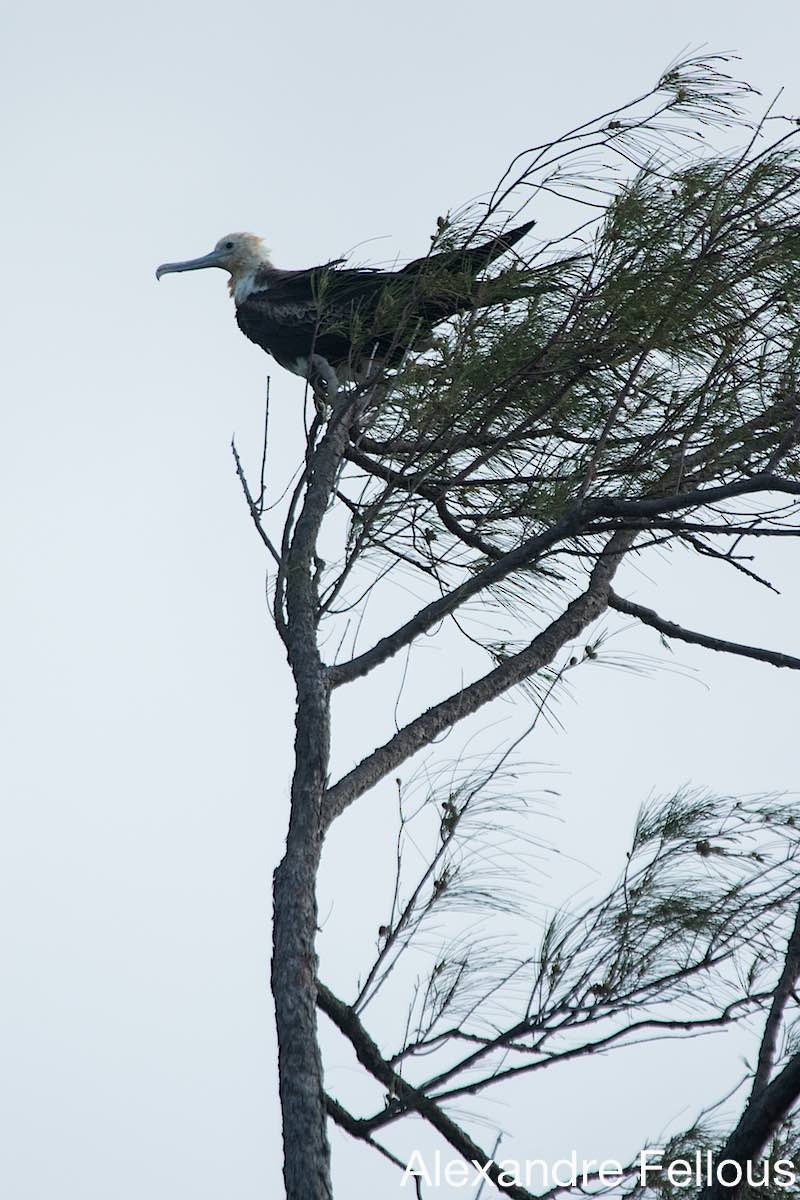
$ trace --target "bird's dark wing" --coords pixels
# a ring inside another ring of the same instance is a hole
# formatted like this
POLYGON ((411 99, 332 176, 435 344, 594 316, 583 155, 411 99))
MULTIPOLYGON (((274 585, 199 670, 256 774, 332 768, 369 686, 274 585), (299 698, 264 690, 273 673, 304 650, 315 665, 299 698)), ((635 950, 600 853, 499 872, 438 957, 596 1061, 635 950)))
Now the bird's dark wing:
POLYGON ((312 353, 320 355, 333 365, 349 361, 360 332, 366 329, 375 311, 378 299, 392 275, 378 270, 339 268, 336 262, 304 270, 286 271, 270 268, 264 268, 256 279, 257 288, 237 308, 237 321, 244 334, 284 364, 308 357, 312 353))
POLYGON ((371 295, 382 286, 381 280, 385 273, 375 269, 357 269, 340 267, 347 260, 339 259, 315 267, 297 270, 283 270, 270 267, 261 269, 256 279, 256 287, 267 294, 276 305, 289 305, 308 306, 316 310, 336 306, 337 302, 351 302, 371 295))

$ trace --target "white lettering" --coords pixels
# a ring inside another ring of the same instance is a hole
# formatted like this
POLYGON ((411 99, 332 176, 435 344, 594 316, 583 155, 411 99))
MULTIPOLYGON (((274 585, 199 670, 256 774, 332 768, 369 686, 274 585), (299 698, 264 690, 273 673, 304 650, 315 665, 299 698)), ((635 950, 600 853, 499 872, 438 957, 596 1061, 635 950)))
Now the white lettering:
MULTIPOLYGON (((413 1150, 400 1179, 403 1187, 412 1179, 433 1188, 445 1186, 455 1189, 473 1188, 476 1192, 486 1182, 502 1189, 524 1186, 546 1191, 581 1186, 588 1189, 593 1183, 608 1189, 626 1177, 622 1164, 616 1159, 578 1161, 576 1152, 550 1163, 543 1159, 488 1159, 483 1165, 476 1160, 444 1159, 440 1149, 425 1158, 421 1150, 413 1150)), ((738 1188, 744 1181, 751 1189, 767 1189, 771 1186, 784 1190, 796 1188, 800 1173, 791 1159, 781 1159, 775 1162, 765 1159, 743 1163, 727 1158, 715 1164, 711 1151, 695 1151, 691 1159, 679 1158, 665 1162, 663 1147, 648 1147, 639 1152, 638 1183, 642 1188, 651 1187, 652 1176, 663 1175, 674 1190, 717 1183, 724 1188, 738 1188)))
POLYGON ((797 1176, 793 1162, 789 1160, 781 1159, 774 1166, 774 1170, 773 1181, 776 1186, 783 1188, 794 1187, 797 1181, 797 1176))
POLYGON ((598 1165, 596 1160, 587 1160, 583 1159, 581 1165, 581 1181, 584 1186, 589 1182, 593 1170, 598 1165))
POLYGON ((525 1186, 530 1189, 531 1187, 535 1186, 545 1189, 549 1186, 549 1165, 542 1159, 527 1159, 525 1164, 526 1168, 525 1175, 525 1186), (536 1170, 539 1174, 539 1178, 534 1180, 533 1175, 536 1170))
POLYGON ((741 1165, 734 1160, 726 1159, 717 1164, 716 1171, 716 1177, 718 1182, 725 1186, 736 1186, 740 1184, 743 1177, 743 1173, 741 1165), (735 1177, 726 1179, 723 1174, 724 1169, 729 1166, 734 1168, 735 1172, 735 1177))
POLYGON ((552 1172, 551 1177, 553 1185, 564 1187, 575 1186, 578 1182, 579 1177, 578 1173, 577 1154, 574 1150, 569 1159, 556 1160, 552 1165, 552 1172), (567 1178, 559 1178, 559 1168, 563 1166, 567 1167, 569 1172, 567 1178))
MULTIPOLYGON (((599 1165, 597 1178, 601 1185, 605 1185, 613 1183, 623 1177, 623 1173, 622 1164, 617 1160, 603 1160, 599 1165)), ((586 1184, 585 1178, 583 1183, 586 1184)))
POLYGON ((520 1179, 519 1164, 517 1160, 503 1159, 498 1165, 501 1169, 497 1179, 498 1184, 505 1187, 509 1187, 519 1185, 520 1179))
POLYGON ((477 1187, 480 1182, 485 1182, 491 1184, 491 1180, 488 1174, 489 1169, 494 1165, 494 1160, 490 1157, 482 1167, 476 1160, 470 1160, 472 1165, 475 1169, 475 1175, 472 1181, 472 1186, 477 1187))
POLYGON ((469 1170, 467 1164, 459 1160, 451 1160, 446 1163, 444 1174, 446 1183, 454 1187, 462 1187, 466 1185, 468 1181, 469 1170))
POLYGON ((675 1187, 683 1187, 692 1181, 693 1176, 692 1165, 686 1160, 678 1159, 669 1163, 667 1169, 667 1176, 670 1183, 675 1187))
POLYGON ((755 1177, 755 1169, 758 1164, 756 1164, 748 1160, 746 1164, 746 1179, 749 1186, 754 1187, 762 1187, 769 1186, 770 1176, 770 1163, 766 1160, 761 1160, 762 1173, 760 1177, 755 1177))
POLYGON ((423 1159, 421 1151, 415 1150, 412 1154, 401 1179, 401 1186, 405 1186, 410 1177, 422 1178, 428 1186, 433 1186, 433 1181, 423 1159))
POLYGON ((647 1182, 648 1172, 659 1173, 663 1170, 661 1159, 663 1152, 663 1148, 657 1147, 643 1149, 640 1153, 639 1160, 639 1181, 644 1186, 647 1182), (650 1163, 649 1158, 657 1156, 657 1161, 650 1163))

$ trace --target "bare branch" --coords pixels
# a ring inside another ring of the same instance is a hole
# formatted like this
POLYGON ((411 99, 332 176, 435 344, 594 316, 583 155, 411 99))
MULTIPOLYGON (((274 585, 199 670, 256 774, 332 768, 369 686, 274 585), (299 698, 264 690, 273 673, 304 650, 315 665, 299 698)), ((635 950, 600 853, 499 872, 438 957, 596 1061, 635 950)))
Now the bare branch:
POLYGON ((501 1182, 502 1172, 493 1161, 491 1156, 483 1150, 430 1098, 410 1085, 388 1064, 352 1009, 339 1000, 324 984, 318 983, 318 1002, 320 1007, 352 1045, 358 1059, 371 1075, 385 1086, 390 1097, 389 1104, 400 1102, 404 1111, 417 1111, 467 1162, 478 1164, 486 1173, 500 1192, 514 1200, 535 1200, 534 1194, 517 1184, 507 1185, 501 1182))
POLYGON ((234 440, 231 440, 231 447, 235 462, 237 475, 240 481, 253 522, 261 540, 277 564, 281 566, 281 557, 262 525, 262 513, 252 496, 240 459, 234 440))
MULTIPOLYGON (((760 474, 748 479, 741 479, 714 487, 700 488, 670 496, 647 496, 632 500, 609 497, 577 504, 549 529, 529 539, 508 553, 494 550, 494 560, 460 585, 423 608, 410 620, 355 659, 329 668, 330 686, 335 687, 360 677, 391 657, 464 602, 520 568, 531 564, 559 543, 584 531, 591 532, 592 523, 599 518, 635 519, 642 522, 662 513, 701 508, 742 495, 776 491, 800 496, 800 482, 760 474)), ((627 528, 639 529, 638 525, 627 528)))
POLYGON ((349 662, 329 668, 329 677, 332 688, 351 681, 364 675, 398 652, 474 595, 496 583, 518 568, 531 564, 547 550, 578 530, 578 520, 573 514, 564 518, 551 529, 530 539, 514 550, 496 560, 457 587, 421 609, 407 622, 370 649, 349 662))
MULTIPOLYGON (((337 1125, 355 1138, 362 1141, 375 1150, 405 1173, 408 1165, 375 1140, 363 1127, 362 1123, 351 1115, 336 1099, 326 1093, 325 1100, 327 1112, 337 1125)), ((414 1175, 415 1190, 418 1200, 422 1200, 421 1180, 418 1175, 414 1175)))
POLYGON ((608 607, 636 618, 645 624, 655 629, 665 636, 701 646, 711 650, 738 655, 767 663, 779 668, 800 669, 800 658, 780 652, 767 650, 729 641, 687 629, 661 617, 653 610, 621 597, 611 589, 609 593, 608 607))
POLYGON ((324 819, 326 826, 358 797, 450 726, 476 711, 549 663, 563 646, 577 636, 605 609, 611 580, 622 558, 633 542, 635 533, 620 533, 613 536, 594 568, 587 590, 568 605, 563 613, 544 630, 523 650, 507 659, 486 675, 428 710, 403 728, 387 743, 372 753, 350 772, 327 790, 324 800, 324 819))

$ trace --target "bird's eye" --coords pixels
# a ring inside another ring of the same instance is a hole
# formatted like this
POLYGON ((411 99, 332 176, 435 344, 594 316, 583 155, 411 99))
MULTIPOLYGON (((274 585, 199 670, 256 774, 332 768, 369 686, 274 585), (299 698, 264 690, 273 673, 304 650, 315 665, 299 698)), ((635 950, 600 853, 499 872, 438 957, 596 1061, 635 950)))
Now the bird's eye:
POLYGON ((231 250, 235 247, 233 241, 229 241, 225 242, 224 247, 227 250, 231 250))

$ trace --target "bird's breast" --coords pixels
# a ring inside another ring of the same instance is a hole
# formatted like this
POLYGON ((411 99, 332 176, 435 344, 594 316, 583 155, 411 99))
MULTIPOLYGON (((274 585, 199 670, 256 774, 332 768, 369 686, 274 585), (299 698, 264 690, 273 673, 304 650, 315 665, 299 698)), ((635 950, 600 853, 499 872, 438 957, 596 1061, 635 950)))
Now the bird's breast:
POLYGON ((257 272, 253 270, 236 277, 232 277, 230 283, 230 291, 236 305, 238 306, 244 303, 255 291, 264 292, 268 291, 268 286, 263 280, 257 281, 257 272))

